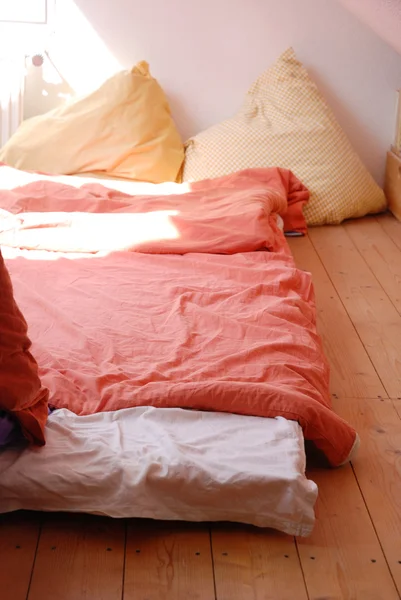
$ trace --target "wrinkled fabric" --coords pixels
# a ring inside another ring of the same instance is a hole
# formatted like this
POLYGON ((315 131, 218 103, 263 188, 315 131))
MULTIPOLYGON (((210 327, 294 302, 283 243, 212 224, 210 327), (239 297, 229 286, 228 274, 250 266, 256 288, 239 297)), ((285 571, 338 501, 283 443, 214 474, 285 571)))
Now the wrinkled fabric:
POLYGON ((248 170, 214 180, 199 182, 188 187, 174 186, 169 194, 160 194, 158 187, 153 188, 154 195, 131 195, 104 185, 102 180, 93 182, 73 178, 74 185, 67 185, 68 178, 57 179, 33 174, 26 175, 3 165, 0 169, 0 243, 6 246, 57 251, 94 253, 101 251, 129 250, 151 253, 179 253, 197 252, 230 254, 261 249, 278 250, 272 223, 276 224, 276 214, 282 215, 285 228, 300 229, 306 226, 302 216, 302 208, 309 196, 308 191, 289 171, 274 168, 248 170))
POLYGON ((0 191, 0 205, 3 210, 1 241, 8 246, 8 263, 18 300, 31 325, 31 334, 43 382, 50 389, 50 404, 84 415, 138 406, 175 407, 266 417, 282 417, 300 422, 305 438, 314 441, 334 467, 348 459, 357 439, 355 430, 331 410, 328 367, 316 329, 314 297, 310 274, 297 270, 275 215, 288 212, 292 193, 302 203, 308 193, 289 172, 279 169, 255 169, 212 181, 200 182, 194 190, 178 195, 131 197, 96 183, 76 187, 48 180, 0 191), (79 254, 84 248, 93 254, 79 254))
MULTIPOLYGON (((47 419, 48 399, 48 390, 41 385, 36 361, 31 351, 31 342, 28 336, 28 327, 24 317, 14 298, 12 283, 2 255, 0 250, 0 394, 0 411, 18 422, 25 437, 33 444, 41 445, 45 443, 44 427, 47 419)), ((14 434, 8 429, 7 437, 14 434)))
POLYGON ((18 427, 17 422, 13 419, 4 411, 0 411, 0 448, 4 448, 6 446, 16 442, 22 437, 21 431, 18 427))
POLYGON ((313 510, 317 495, 317 485, 305 477, 305 455, 302 431, 297 423, 282 418, 267 419, 218 413, 147 407, 140 407, 113 412, 106 412, 85 416, 77 416, 63 408, 49 417, 46 429, 47 445, 38 452, 10 448, 0 453, 0 513, 16 510, 65 511, 101 514, 117 518, 144 518, 193 521, 237 521, 263 527, 271 527, 293 535, 307 536, 311 533, 315 519, 313 510))

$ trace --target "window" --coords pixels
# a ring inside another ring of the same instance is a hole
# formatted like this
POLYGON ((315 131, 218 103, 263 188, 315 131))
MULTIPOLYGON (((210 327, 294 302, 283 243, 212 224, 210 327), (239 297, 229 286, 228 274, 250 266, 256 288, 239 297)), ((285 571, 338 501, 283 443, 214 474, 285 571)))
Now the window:
POLYGON ((9 0, 5 2, 0 0, 0 22, 35 24, 41 24, 43 25, 47 23, 47 0, 9 0))

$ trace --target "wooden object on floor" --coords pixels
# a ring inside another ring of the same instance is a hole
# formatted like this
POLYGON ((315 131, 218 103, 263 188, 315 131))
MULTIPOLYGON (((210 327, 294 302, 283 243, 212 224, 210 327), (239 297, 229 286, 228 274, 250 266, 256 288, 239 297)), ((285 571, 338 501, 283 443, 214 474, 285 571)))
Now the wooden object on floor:
POLYGON ((308 237, 288 240, 298 267, 313 274, 313 281, 316 297, 318 330, 323 342, 325 352, 330 364, 331 374, 330 372, 331 391, 334 395, 354 397, 383 397, 387 395, 385 390, 359 337, 316 251, 308 237))
POLYGON ((353 461, 353 466, 357 479, 393 577, 399 591, 401 595, 401 422, 397 417, 397 413, 391 400, 376 400, 344 399, 340 398, 333 401, 335 410, 345 419, 355 427, 361 437, 361 446, 358 454, 353 461))
POLYGON ((209 527, 204 524, 178 523, 166 523, 132 520, 128 523, 124 589, 124 600, 185 600, 192 598, 199 600, 214 600, 213 566, 211 552, 209 527))
POLYGON ((0 600, 26 600, 29 588, 39 535, 40 525, 40 517, 34 514, 26 513, 3 514, 0 519, 0 600))
POLYGON ((376 599, 397 600, 399 597, 353 472, 351 466, 347 465, 339 469, 315 471, 309 474, 319 487, 319 501, 317 507, 317 522, 311 538, 297 540, 304 575, 310 598, 319 599, 357 600, 376 599))
POLYGON ((42 529, 28 600, 116 600, 122 598, 125 542, 125 525, 123 521, 83 515, 65 514, 67 515, 48 515, 42 529))
POLYGON ((394 141, 394 145, 391 149, 399 156, 401 156, 401 89, 397 91, 397 96, 396 101, 397 99, 396 116, 396 123, 394 141))
POLYGON ((384 191, 391 211, 398 220, 401 220, 401 157, 396 155, 394 152, 390 151, 387 154, 385 181, 384 191))
POLYGON ((236 525, 212 525, 212 543, 217 600, 263 600, 267 598, 286 600, 307 600, 308 596, 306 590, 295 542, 291 537, 271 531, 236 525))
MULTIPOLYGON (((310 233, 310 238, 322 261, 368 353, 389 397, 401 397, 401 322, 399 314, 347 233, 346 229, 342 226, 331 226, 323 228, 311 228, 310 233)), ((344 339, 344 347, 348 341, 344 339)))

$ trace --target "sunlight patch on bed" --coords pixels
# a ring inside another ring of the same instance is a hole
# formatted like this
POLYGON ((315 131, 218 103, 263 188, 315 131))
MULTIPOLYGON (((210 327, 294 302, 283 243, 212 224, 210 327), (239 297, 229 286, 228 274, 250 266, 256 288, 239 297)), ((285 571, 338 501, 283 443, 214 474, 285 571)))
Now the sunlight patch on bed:
POLYGON ((92 174, 66 175, 47 175, 22 171, 3 165, 0 171, 0 189, 7 190, 12 190, 18 188, 37 182, 52 182, 67 185, 76 188, 80 188, 86 185, 92 185, 96 184, 104 186, 105 188, 115 190, 133 196, 138 196, 179 195, 189 193, 192 189, 190 183, 183 183, 167 182, 156 184, 152 183, 109 178, 105 175, 97 173, 92 174))
POLYGON ((118 251, 134 250, 141 251, 147 243, 178 239, 181 235, 171 218, 180 214, 178 210, 161 210, 142 213, 28 213, 2 215, 0 238, 0 243, 4 249, 3 256, 8 259, 22 257, 31 260, 54 260, 58 258, 85 258, 102 255, 118 251))
POLYGON ((178 239, 180 235, 171 218, 179 214, 178 210, 161 210, 142 213, 130 213, 96 214, 80 213, 76 221, 74 216, 74 224, 76 223, 77 247, 80 242, 82 233, 82 242, 83 246, 99 248, 103 251, 113 251, 121 249, 140 248, 140 246, 152 241, 178 239))

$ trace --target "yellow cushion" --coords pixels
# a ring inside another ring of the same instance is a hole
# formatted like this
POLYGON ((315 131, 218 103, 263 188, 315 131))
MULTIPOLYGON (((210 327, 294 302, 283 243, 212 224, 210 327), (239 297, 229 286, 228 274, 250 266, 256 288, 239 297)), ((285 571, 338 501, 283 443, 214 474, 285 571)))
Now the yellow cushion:
POLYGON ((114 177, 153 182, 175 181, 178 177, 184 156, 183 145, 170 113, 170 109, 165 94, 156 80, 151 76, 147 62, 141 62, 130 71, 123 71, 110 78, 99 89, 87 96, 73 101, 48 113, 25 121, 0 152, 0 161, 20 169, 42 171, 52 174, 76 174, 88 172, 102 172, 114 177))
POLYGON ((278 166, 292 170, 310 190, 310 200, 304 211, 308 224, 340 223, 344 219, 382 211, 386 204, 384 195, 358 157, 340 126, 304 67, 296 58, 294 51, 290 47, 278 60, 275 65, 262 74, 251 87, 241 109, 234 117, 212 127, 194 137, 187 142, 183 176, 184 181, 192 181, 224 175, 244 168, 278 166))

